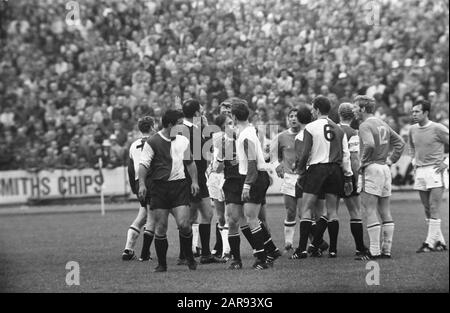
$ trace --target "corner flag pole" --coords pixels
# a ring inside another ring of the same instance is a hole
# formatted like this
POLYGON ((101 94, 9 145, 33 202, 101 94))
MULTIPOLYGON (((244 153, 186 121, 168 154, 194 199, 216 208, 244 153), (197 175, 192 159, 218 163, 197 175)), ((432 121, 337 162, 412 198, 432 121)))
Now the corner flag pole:
POLYGON ((104 177, 102 171, 103 164, 101 156, 98 161, 99 166, 99 170, 101 177, 100 195, 101 201, 101 215, 104 216, 105 214, 104 194, 104 177))

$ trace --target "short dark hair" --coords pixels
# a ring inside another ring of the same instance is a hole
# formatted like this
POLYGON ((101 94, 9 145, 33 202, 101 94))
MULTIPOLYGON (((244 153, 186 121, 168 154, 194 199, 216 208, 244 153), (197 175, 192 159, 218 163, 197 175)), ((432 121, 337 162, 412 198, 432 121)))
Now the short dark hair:
POLYGON ((194 99, 188 99, 184 101, 182 105, 182 109, 183 113, 186 118, 193 118, 196 112, 199 111, 200 111, 200 103, 198 100, 194 99))
POLYGON ((228 116, 224 114, 220 114, 220 115, 216 117, 214 122, 215 124, 216 125, 222 129, 225 123, 228 116))
POLYGON ((248 120, 249 114, 250 114, 247 102, 246 100, 238 98, 234 97, 236 98, 230 98, 232 105, 231 113, 237 117, 235 118, 239 121, 244 121, 248 120))
POLYGON ((163 128, 165 128, 169 127, 170 123, 173 126, 177 124, 178 120, 183 117, 183 113, 179 110, 169 109, 162 114, 162 122, 163 128))
POLYGON ((376 100, 372 97, 363 95, 359 95, 355 97, 354 102, 355 104, 359 106, 359 108, 365 108, 365 112, 368 113, 372 114, 375 112, 375 108, 376 100))
POLYGON ((430 114, 431 108, 431 103, 429 101, 425 100, 419 100, 413 105, 416 106, 421 105, 422 111, 424 112, 428 112, 428 114, 430 114))
POLYGON ((138 122, 138 128, 140 132, 145 133, 149 133, 153 127, 154 125, 154 119, 150 116, 146 116, 144 117, 139 119, 138 122))
POLYGON ((326 115, 330 112, 331 107, 331 103, 329 99, 325 96, 321 95, 317 95, 312 101, 314 109, 318 109, 321 114, 326 115))
POLYGON ((305 105, 300 105, 300 106, 297 110, 297 117, 298 121, 302 124, 307 124, 311 122, 312 122, 313 117, 312 114, 310 107, 309 107, 305 105))
POLYGON ((297 107, 293 107, 291 108, 290 108, 287 114, 288 117, 292 112, 298 112, 298 108, 297 107))

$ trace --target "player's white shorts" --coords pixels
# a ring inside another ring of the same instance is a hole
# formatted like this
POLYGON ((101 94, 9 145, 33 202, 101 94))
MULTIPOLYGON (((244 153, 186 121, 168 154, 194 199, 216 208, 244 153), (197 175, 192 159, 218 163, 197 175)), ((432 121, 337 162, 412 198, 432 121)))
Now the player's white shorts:
POLYGON ((365 192, 369 194, 381 197, 386 197, 391 196, 392 186, 392 178, 390 170, 388 166, 374 163, 369 165, 364 169, 363 174, 359 176, 358 185, 358 192, 365 192))
POLYGON ((443 187, 448 190, 449 186, 449 174, 447 170, 442 173, 437 173, 434 165, 430 166, 418 167, 416 170, 415 175, 414 190, 426 191, 430 189, 443 187))
POLYGON ((222 173, 218 173, 212 172, 209 176, 208 178, 207 185, 210 196, 211 199, 215 199, 219 201, 225 201, 225 198, 224 193, 222 188, 225 180, 224 178, 224 174, 222 173))
POLYGON ((298 175, 285 173, 284 176, 283 181, 281 185, 280 192, 285 195, 292 196, 290 197, 295 197, 296 193, 295 192, 295 187, 298 179, 298 175))

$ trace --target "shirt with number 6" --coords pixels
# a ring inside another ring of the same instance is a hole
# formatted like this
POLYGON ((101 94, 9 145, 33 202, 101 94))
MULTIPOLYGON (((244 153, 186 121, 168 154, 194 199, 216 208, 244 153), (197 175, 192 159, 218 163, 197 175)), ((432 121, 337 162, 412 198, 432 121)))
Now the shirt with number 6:
POLYGON ((335 123, 330 119, 326 117, 322 117, 308 124, 303 131, 303 150, 298 165, 300 172, 308 166, 319 164, 336 163, 342 167, 345 176, 352 176, 353 174, 350 161, 350 155, 347 138, 343 130, 335 123))

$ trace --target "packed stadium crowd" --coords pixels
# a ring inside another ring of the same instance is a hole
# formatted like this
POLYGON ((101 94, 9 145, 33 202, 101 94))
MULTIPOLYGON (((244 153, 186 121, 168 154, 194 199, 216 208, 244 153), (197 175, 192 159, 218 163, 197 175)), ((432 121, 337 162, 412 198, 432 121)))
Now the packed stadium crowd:
POLYGON ((340 103, 351 101, 357 94, 373 96, 377 101, 377 114, 406 139, 410 122, 410 111, 415 100, 428 99, 432 105, 431 118, 448 126, 449 86, 448 72, 449 50, 448 9, 442 1, 303 1, 281 0, 230 1, 212 0, 133 0, 79 0, 79 15, 70 13, 64 0, 20 1, 2 1, 0 28, 0 170, 58 168, 72 169, 98 166, 98 158, 102 157, 104 167, 112 168, 126 164, 128 147, 137 137, 137 120, 144 115, 153 115, 158 123, 163 111, 175 107, 175 97, 200 99, 210 123, 217 116, 219 104, 228 97, 237 96, 248 101, 252 114, 251 123, 280 124, 280 130, 286 126, 286 115, 291 107, 311 102, 316 95, 322 94, 330 98, 335 110, 340 103))

